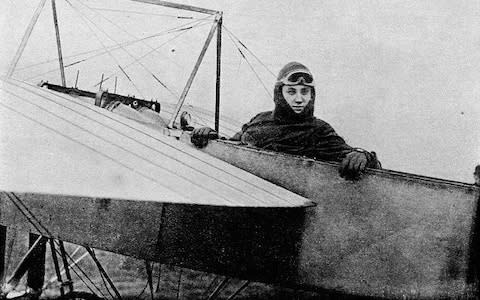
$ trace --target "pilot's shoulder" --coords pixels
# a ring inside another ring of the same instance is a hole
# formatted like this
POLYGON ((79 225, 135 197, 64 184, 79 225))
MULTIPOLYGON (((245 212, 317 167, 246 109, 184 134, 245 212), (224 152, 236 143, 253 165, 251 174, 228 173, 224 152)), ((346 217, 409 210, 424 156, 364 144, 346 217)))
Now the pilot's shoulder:
POLYGON ((264 119, 262 118, 271 118, 272 116, 272 111, 263 111, 265 112, 261 112, 257 114, 257 115, 252 118, 252 120, 255 119, 260 118, 264 119))
POLYGON ((273 118, 273 114, 272 111, 264 111, 266 112, 261 112, 254 116, 249 122, 250 123, 255 123, 263 121, 271 120, 273 118))

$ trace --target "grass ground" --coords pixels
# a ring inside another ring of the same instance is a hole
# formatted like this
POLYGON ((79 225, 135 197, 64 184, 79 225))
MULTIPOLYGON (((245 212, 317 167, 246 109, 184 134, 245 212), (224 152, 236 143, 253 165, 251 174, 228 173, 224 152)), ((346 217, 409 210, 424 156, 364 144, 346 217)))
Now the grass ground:
MULTIPOLYGON (((153 264, 152 268, 153 294, 148 283, 148 278, 145 261, 108 252, 96 250, 95 252, 98 259, 115 285, 123 299, 154 299, 158 300, 177 299, 207 299, 226 277, 167 265, 153 264)), ((113 290, 105 284, 92 258, 88 256, 81 260, 71 273, 75 291, 92 291, 101 297, 108 299, 114 298, 113 290)), ((317 294, 309 292, 292 290, 251 281, 234 299, 312 299, 319 298, 317 294)), ((60 295, 60 285, 56 279, 54 267, 50 252, 48 247, 46 258, 46 270, 44 290, 41 298, 48 299, 54 299, 60 295)), ((215 299, 227 299, 237 291, 247 281, 238 279, 232 279, 220 290, 215 299)), ((78 246, 66 243, 67 253, 73 253, 78 246)), ((85 249, 81 247, 74 256, 74 260, 83 255, 85 249)), ((23 288, 25 280, 20 283, 19 289, 23 288)), ((13 257, 11 261, 18 261, 19 257, 13 257)))

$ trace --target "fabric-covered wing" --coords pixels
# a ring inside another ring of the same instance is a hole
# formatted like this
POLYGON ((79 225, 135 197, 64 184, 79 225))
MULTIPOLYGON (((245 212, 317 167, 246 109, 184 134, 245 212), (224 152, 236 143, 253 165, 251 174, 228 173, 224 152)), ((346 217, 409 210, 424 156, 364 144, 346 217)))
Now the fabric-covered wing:
POLYGON ((10 191, 124 199, 227 206, 294 207, 308 205, 308 200, 199 151, 185 144, 152 129, 102 109, 82 103, 67 95, 61 95, 16 81, 3 79, 0 100, 1 127, 0 142, 0 190, 10 191))

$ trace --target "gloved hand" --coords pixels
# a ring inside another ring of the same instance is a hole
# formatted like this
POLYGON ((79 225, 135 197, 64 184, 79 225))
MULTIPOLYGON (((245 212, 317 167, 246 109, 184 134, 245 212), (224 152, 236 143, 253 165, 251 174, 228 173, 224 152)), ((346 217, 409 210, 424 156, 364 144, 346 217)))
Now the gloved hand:
POLYGON ((218 137, 218 133, 214 130, 212 128, 206 127, 200 127, 202 128, 198 128, 194 129, 191 135, 191 142, 197 147, 201 148, 205 147, 210 139, 217 139, 218 137))
POLYGON ((339 169, 340 176, 346 179, 351 180, 357 180, 362 172, 365 171, 368 161, 367 153, 358 151, 353 151, 348 153, 341 163, 339 169))

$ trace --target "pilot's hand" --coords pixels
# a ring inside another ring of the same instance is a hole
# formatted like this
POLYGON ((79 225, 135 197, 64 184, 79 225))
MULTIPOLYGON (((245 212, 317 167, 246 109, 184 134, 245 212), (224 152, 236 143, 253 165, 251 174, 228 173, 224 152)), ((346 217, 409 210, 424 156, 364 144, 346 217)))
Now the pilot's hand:
POLYGON ((340 176, 346 179, 351 180, 357 180, 362 172, 365 171, 368 161, 367 154, 364 152, 357 151, 353 151, 348 153, 341 163, 339 170, 340 176))
POLYGON ((218 133, 214 130, 212 128, 206 127, 200 127, 202 128, 198 128, 194 129, 191 135, 191 142, 196 146, 200 148, 201 148, 205 147, 210 139, 217 139, 218 137, 218 133))

